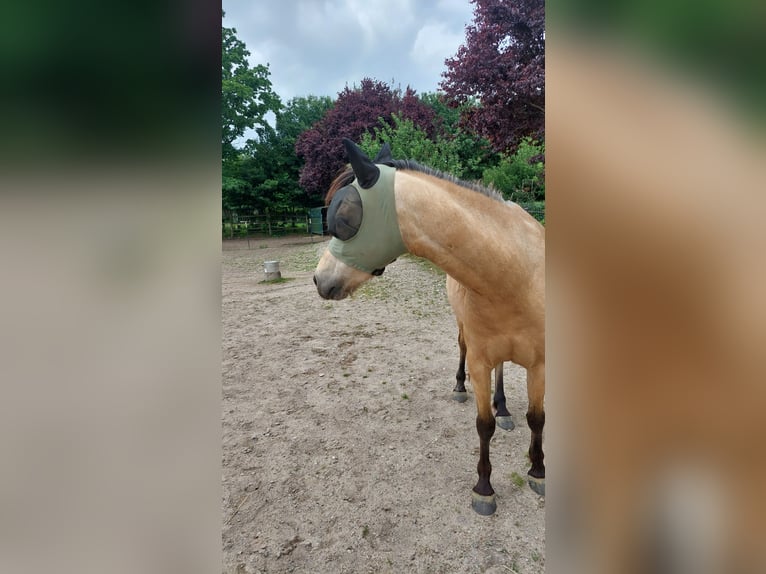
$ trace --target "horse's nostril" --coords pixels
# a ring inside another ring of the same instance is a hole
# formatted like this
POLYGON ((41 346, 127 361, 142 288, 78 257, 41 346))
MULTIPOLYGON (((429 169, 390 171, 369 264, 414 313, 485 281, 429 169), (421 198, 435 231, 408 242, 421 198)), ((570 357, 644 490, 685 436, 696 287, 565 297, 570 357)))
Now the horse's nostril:
POLYGON ((314 276, 313 277, 313 281, 316 287, 317 283, 316 275, 314 276))

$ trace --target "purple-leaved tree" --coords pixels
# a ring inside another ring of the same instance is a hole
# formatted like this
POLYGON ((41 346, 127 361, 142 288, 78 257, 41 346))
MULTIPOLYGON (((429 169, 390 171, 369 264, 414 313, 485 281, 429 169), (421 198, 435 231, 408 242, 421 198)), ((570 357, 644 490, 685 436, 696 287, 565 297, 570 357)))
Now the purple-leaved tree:
POLYGON ((447 68, 440 88, 458 104, 475 101, 478 105, 466 107, 462 121, 468 128, 489 139, 496 151, 513 152, 524 135, 540 140, 544 139, 545 65, 545 17, 544 0, 471 0, 475 5, 473 22, 466 28, 466 40, 455 56, 445 61, 447 68))
POLYGON ((299 136, 295 145, 295 151, 305 162, 300 174, 300 185, 310 196, 323 195, 327 190, 333 178, 346 162, 341 139, 346 137, 356 142, 360 141, 362 134, 380 125, 380 119, 390 123, 392 114, 399 113, 432 135, 434 128, 434 111, 417 97, 414 90, 407 88, 404 94, 384 83, 365 77, 359 87, 345 88, 340 92, 334 105, 320 121, 299 136))

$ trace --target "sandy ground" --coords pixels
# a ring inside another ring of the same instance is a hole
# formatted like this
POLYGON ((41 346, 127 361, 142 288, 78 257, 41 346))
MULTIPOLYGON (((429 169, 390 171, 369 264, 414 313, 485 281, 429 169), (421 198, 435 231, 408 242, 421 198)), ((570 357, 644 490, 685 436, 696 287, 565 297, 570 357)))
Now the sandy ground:
POLYGON ((223 242, 223 344, 223 501, 223 572, 228 573, 503 572, 531 573, 544 572, 544 501, 518 479, 528 472, 527 450, 530 436, 524 415, 527 407, 524 369, 508 363, 505 368, 506 394, 516 428, 510 432, 498 428, 491 443, 492 483, 497 495, 498 511, 491 517, 478 516, 470 507, 470 490, 475 483, 478 450, 473 393, 468 383, 469 400, 461 405, 450 398, 458 359, 457 330, 446 296, 444 275, 417 258, 403 256, 349 299, 333 303, 320 299, 312 282, 313 270, 327 243, 320 238, 290 237, 223 242), (284 283, 264 284, 263 261, 279 260, 284 283))

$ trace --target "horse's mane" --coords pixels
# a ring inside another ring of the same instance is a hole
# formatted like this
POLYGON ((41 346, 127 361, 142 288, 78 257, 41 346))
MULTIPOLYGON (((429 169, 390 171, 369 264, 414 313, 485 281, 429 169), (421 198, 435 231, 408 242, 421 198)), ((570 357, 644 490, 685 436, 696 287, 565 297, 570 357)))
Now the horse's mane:
POLYGON ((352 183, 355 178, 355 175, 349 163, 347 165, 341 168, 333 180, 325 197, 325 205, 329 206, 335 193, 340 189, 352 183))
MULTIPOLYGON (((501 194, 497 190, 485 186, 477 182, 467 182, 445 172, 421 164, 415 160, 407 159, 402 160, 400 159, 385 163, 397 169, 415 171, 441 179, 482 194, 501 202, 505 201, 501 194)), ((325 204, 329 205, 335 193, 340 189, 353 182, 355 176, 350 165, 345 165, 338 173, 331 184, 325 198, 325 204)))

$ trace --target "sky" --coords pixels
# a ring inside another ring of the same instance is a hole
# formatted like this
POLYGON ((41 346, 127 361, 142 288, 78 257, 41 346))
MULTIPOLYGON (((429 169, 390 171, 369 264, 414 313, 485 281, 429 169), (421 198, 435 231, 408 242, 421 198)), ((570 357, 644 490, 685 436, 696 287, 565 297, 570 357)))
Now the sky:
POLYGON ((269 64, 272 87, 284 103, 292 97, 312 95, 335 97, 346 86, 358 85, 365 76, 405 89, 408 85, 420 93, 437 91, 445 69, 444 60, 455 55, 465 38, 465 27, 472 21, 473 5, 467 0, 223 0, 224 27, 233 27, 250 52, 250 65, 269 64))

